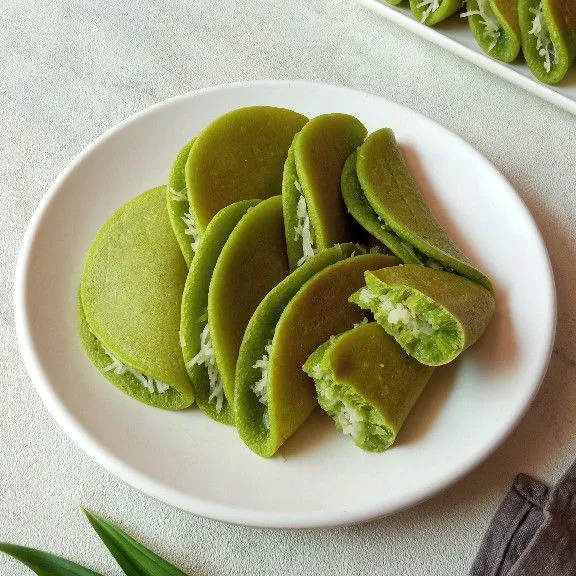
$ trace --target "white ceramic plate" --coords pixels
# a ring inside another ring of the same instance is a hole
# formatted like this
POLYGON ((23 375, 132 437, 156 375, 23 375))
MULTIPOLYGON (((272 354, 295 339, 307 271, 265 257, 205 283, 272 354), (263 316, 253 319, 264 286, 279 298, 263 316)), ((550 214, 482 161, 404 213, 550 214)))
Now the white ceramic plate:
POLYGON ((423 499, 454 482, 485 458, 507 435, 531 402, 547 367, 555 326, 555 291, 549 259, 541 237, 529 212, 506 180, 484 158, 458 137, 423 116, 381 98, 344 88, 310 83, 263 82, 220 87, 191 93, 154 106, 130 118, 95 141, 64 170, 43 199, 30 224, 20 253, 15 292, 15 312, 20 346, 28 370, 46 406, 70 437, 101 465, 142 492, 187 511, 225 521, 256 526, 293 528, 329 526, 363 521, 398 510, 423 499), (143 191, 165 181, 170 166, 180 147, 218 116, 237 107, 259 104, 289 107, 310 116, 336 111, 357 115, 371 131, 386 126, 394 128, 408 161, 433 209, 461 247, 495 281, 497 312, 484 338, 458 362, 438 370, 404 427, 394 448, 382 454, 370 454, 357 449, 348 438, 337 433, 328 418, 318 411, 272 460, 261 459, 244 446, 233 428, 214 423, 194 408, 177 414, 150 408, 122 394, 101 376, 84 354, 77 332, 76 295, 85 253, 98 229, 119 206, 143 191))
POLYGON ((468 22, 455 16, 433 28, 425 26, 416 20, 407 6, 394 6, 387 4, 382 0, 356 0, 366 6, 399 25, 459 56, 493 73, 559 107, 576 115, 576 65, 572 67, 563 81, 558 86, 549 86, 538 81, 532 74, 520 55, 518 61, 511 64, 506 64, 492 58, 481 50, 469 28, 468 22))

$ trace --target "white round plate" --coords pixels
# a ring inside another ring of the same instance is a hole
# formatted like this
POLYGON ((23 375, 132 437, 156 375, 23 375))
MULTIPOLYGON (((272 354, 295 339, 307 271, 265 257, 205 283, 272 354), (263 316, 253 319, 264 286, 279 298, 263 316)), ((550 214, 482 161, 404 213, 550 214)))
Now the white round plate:
POLYGON ((19 342, 28 371, 48 409, 72 439, 105 468, 144 493, 182 509, 211 518, 253 526, 296 528, 332 526, 364 521, 393 512, 428 497, 461 477, 489 455, 512 429, 533 399, 549 361, 555 328, 555 288, 546 248, 530 213, 510 185, 490 163, 457 136, 415 112, 375 96, 340 87, 298 82, 258 82, 219 87, 187 94, 153 106, 113 128, 82 152, 60 175, 41 202, 31 222, 20 253, 15 290, 15 311, 19 342), (145 190, 165 182, 170 166, 181 146, 219 115, 239 107, 264 104, 291 108, 312 117, 326 112, 345 112, 359 117, 370 131, 386 126, 394 129, 408 162, 434 211, 462 249, 493 279, 497 297, 497 311, 484 337, 456 363, 437 370, 402 431, 395 446, 383 454, 365 453, 354 446, 350 439, 336 432, 329 419, 318 410, 273 460, 261 459, 243 445, 234 428, 215 423, 195 409, 174 413, 150 408, 122 394, 105 380, 85 356, 77 331, 76 297, 84 256, 96 232, 118 207, 145 190))

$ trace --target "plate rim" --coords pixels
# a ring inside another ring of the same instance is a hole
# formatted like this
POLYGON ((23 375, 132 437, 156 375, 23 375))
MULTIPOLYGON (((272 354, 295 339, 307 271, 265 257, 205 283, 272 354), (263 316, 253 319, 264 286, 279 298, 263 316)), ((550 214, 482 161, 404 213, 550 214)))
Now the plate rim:
POLYGON ((548 367, 552 353, 557 321, 557 297, 552 265, 546 245, 534 217, 515 189, 490 161, 459 135, 419 112, 378 95, 340 85, 296 80, 261 80, 222 84, 191 91, 163 100, 133 114, 107 130, 95 139, 68 163, 52 183, 36 207, 24 234, 18 255, 14 283, 14 316, 18 345, 27 371, 45 407, 70 439, 101 467, 140 492, 175 508, 214 520, 250 527, 282 529, 310 529, 336 527, 362 523, 404 510, 432 497, 453 485, 478 466, 497 449, 517 426, 538 393, 548 367), (408 495, 394 501, 393 505, 385 502, 355 508, 344 513, 327 510, 294 513, 267 511, 229 505, 184 493, 151 479, 112 454, 84 428, 74 415, 66 409, 43 370, 33 343, 29 326, 30 321, 26 306, 27 275, 33 244, 44 215, 61 186, 75 169, 95 149, 127 125, 179 101, 221 91, 248 88, 264 88, 273 86, 298 86, 302 88, 348 91, 356 95, 374 97, 423 119, 448 133, 469 151, 480 157, 500 179, 506 183, 508 195, 532 225, 547 268, 548 314, 550 318, 547 337, 548 345, 535 383, 530 394, 518 408, 516 414, 500 432, 500 436, 457 470, 450 477, 422 490, 419 496, 408 495))

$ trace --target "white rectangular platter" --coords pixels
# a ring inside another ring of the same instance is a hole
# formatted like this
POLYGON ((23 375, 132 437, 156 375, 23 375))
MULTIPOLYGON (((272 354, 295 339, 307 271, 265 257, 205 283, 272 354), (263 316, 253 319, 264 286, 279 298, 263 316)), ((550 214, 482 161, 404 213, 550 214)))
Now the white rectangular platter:
POLYGON ((425 26, 416 20, 408 7, 399 7, 385 4, 379 0, 357 0, 362 4, 375 11, 391 21, 405 28, 463 58, 537 95, 543 99, 576 115, 576 64, 572 68, 562 83, 557 86, 548 86, 535 79, 521 57, 513 64, 504 64, 486 55, 477 44, 474 37, 469 28, 467 21, 456 16, 433 28, 425 26))

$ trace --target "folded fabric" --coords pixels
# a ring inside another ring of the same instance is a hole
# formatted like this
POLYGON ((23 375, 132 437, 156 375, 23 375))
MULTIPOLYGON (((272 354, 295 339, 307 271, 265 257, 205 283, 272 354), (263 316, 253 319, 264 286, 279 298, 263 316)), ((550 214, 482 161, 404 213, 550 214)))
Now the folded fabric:
POLYGON ((518 475, 513 485, 498 509, 485 535, 470 572, 470 576, 576 576, 576 461, 552 489, 531 477, 523 474, 518 475))
POLYGON ((196 401, 201 410, 214 420, 228 424, 233 424, 233 414, 231 406, 225 396, 220 372, 212 340, 208 312, 209 289, 215 267, 222 250, 234 229, 249 209, 257 205, 260 200, 245 200, 233 204, 222 209, 211 221, 207 227, 190 267, 182 299, 180 335, 183 355, 193 388, 196 401))
POLYGON ((249 199, 262 199, 281 194, 283 168, 288 151, 295 135, 309 119, 289 109, 266 106, 253 106, 232 111, 216 119, 199 134, 190 151, 185 168, 186 186, 190 208, 190 226, 196 227, 200 236, 212 218, 222 208, 237 201, 249 199))
POLYGON ((227 401, 232 405, 234 398, 236 364, 243 336, 251 316, 267 293, 284 279, 289 273, 282 212, 282 200, 280 196, 275 196, 259 203, 248 211, 230 234, 219 255, 211 278, 208 294, 208 321, 212 345, 227 401))
POLYGON ((338 430, 351 436, 357 446, 367 451, 380 452, 390 447, 394 442, 405 420, 433 373, 434 369, 424 365, 408 355, 376 322, 359 325, 323 344, 308 359, 304 365, 304 371, 314 380, 320 406, 332 417, 338 430))
POLYGON ((469 26, 479 45, 484 51, 493 57, 505 62, 511 62, 517 58, 521 48, 520 29, 518 15, 518 5, 517 0, 466 0, 466 11, 460 16, 468 18, 469 26))
POLYGON ((360 248, 352 244, 343 244, 320 252, 297 269, 265 297, 251 319, 242 343, 236 377, 235 415, 237 427, 241 437, 252 450, 264 457, 271 457, 284 442, 298 430, 318 403, 313 383, 301 369, 311 352, 332 335, 346 330, 362 320, 363 313, 348 302, 349 295, 362 284, 364 271, 394 264, 397 259, 380 254, 363 254, 352 257, 360 248))
POLYGON ((360 121, 351 115, 335 113, 318 116, 308 122, 296 136, 290 148, 284 168, 282 190, 286 238, 291 269, 296 268, 320 250, 331 247, 336 244, 350 241, 351 227, 342 198, 340 188, 340 180, 342 169, 347 158, 363 141, 366 136, 367 131, 360 121))
POLYGON ((366 286, 352 295, 350 300, 362 308, 372 312, 377 322, 412 356, 422 363, 431 366, 443 365, 453 360, 464 350, 476 342, 485 331, 493 314, 495 305, 493 294, 484 287, 465 278, 448 272, 412 265, 402 265, 365 273, 366 286))
POLYGON ((96 366, 110 382, 127 394, 150 405, 173 410, 185 408, 193 402, 193 392, 182 357, 179 335, 181 300, 187 273, 187 267, 172 231, 166 207, 166 187, 162 186, 144 193, 117 210, 98 232, 86 256, 79 295, 79 311, 81 339, 88 355, 96 366))
POLYGON ((433 26, 448 18, 460 9, 462 4, 462 0, 410 0, 410 6, 413 14, 420 22, 429 26, 433 26))
POLYGON ((542 81, 549 84, 557 84, 565 77, 576 56, 576 3, 572 0, 519 0, 518 8, 521 31, 523 52, 527 63, 535 76, 542 81))
POLYGON ((189 205, 185 179, 185 167, 189 154, 191 148, 195 140, 193 139, 184 146, 180 151, 172 167, 169 175, 166 193, 167 208, 173 230, 187 265, 189 267, 200 242, 200 234, 189 211, 189 205))
POLYGON ((368 136, 357 152, 348 159, 344 168, 341 182, 343 198, 352 216, 405 263, 422 265, 434 268, 442 268, 466 277, 491 289, 491 281, 471 263, 455 244, 438 221, 428 206, 405 162, 392 130, 385 128, 377 131, 368 136))

